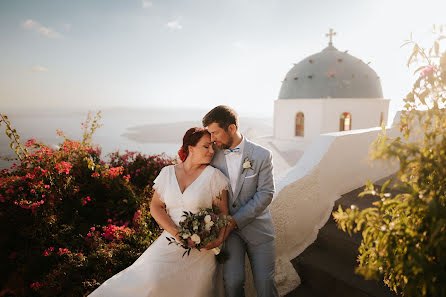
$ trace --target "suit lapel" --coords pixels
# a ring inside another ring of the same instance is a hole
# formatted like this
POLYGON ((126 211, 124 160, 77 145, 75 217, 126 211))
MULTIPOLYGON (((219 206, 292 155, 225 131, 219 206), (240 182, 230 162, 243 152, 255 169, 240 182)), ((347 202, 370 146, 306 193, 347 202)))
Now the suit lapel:
POLYGON ((220 169, 224 174, 224 175, 228 177, 228 170, 225 156, 223 150, 219 150, 217 153, 216 158, 217 156, 217 163, 220 168, 220 169))
MULTIPOLYGON (((243 170, 242 166, 245 159, 248 158, 248 160, 252 161, 252 154, 254 147, 250 141, 246 139, 245 147, 244 148, 239 171, 239 178, 237 182, 233 197, 233 201, 237 200, 239 194, 241 190, 245 177, 247 173, 250 169, 243 170)), ((253 163, 253 168, 256 165, 255 162, 251 162, 253 163)))

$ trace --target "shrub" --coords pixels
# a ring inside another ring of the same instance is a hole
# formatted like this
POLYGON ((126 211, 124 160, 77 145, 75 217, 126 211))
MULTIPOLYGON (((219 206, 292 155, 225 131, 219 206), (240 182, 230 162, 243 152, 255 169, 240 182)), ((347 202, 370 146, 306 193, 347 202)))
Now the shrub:
POLYGON ((381 201, 374 203, 376 207, 360 211, 356 208, 344 210, 340 208, 334 215, 339 227, 348 232, 362 231, 363 238, 359 250, 359 267, 355 270, 367 278, 382 279, 393 290, 405 296, 446 296, 446 135, 446 52, 440 53, 440 41, 445 38, 442 27, 433 29, 438 35, 432 47, 428 50, 413 42, 413 52, 409 59, 408 66, 416 61, 425 63, 415 71, 420 73, 411 91, 404 100, 405 108, 401 116, 401 127, 402 137, 390 138, 384 133, 373 143, 374 159, 398 160, 400 166, 395 178, 386 182, 381 189, 376 189, 369 180, 361 197, 368 194, 380 196, 381 201), (387 189, 391 186, 401 193, 393 196, 387 189))
POLYGON ((150 156, 129 152, 122 156, 117 153, 111 154, 111 163, 101 159, 101 149, 92 144, 91 137, 99 125, 100 112, 92 122, 90 113, 84 125, 83 141, 68 140, 61 130, 57 132, 65 139, 58 149, 53 149, 33 138, 22 145, 16 132, 11 126, 6 116, 1 115, 1 123, 5 123, 7 135, 12 139, 11 147, 17 152, 18 160, 10 169, 0 171, 0 235, 4 240, 0 241, 0 256, 2 260, 2 267, 0 273, 1 295, 18 296, 82 296, 119 271, 132 264, 159 235, 160 229, 151 216, 148 205, 152 194, 153 179, 163 167, 173 162, 166 155, 150 156))

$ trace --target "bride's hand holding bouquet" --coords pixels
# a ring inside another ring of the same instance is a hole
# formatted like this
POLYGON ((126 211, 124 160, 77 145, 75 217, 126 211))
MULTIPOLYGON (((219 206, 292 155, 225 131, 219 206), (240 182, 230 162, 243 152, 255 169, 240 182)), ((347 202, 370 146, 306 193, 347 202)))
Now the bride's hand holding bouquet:
POLYGON ((179 224, 178 232, 175 237, 167 238, 169 240, 169 244, 176 244, 181 246, 185 249, 184 255, 189 255, 191 250, 194 248, 198 250, 204 249, 211 250, 217 255, 217 260, 222 261, 224 257, 220 250, 220 247, 223 243, 225 236, 225 229, 230 223, 229 216, 222 215, 218 215, 218 211, 209 208, 207 209, 201 209, 198 213, 184 212, 183 216, 184 218, 179 224))

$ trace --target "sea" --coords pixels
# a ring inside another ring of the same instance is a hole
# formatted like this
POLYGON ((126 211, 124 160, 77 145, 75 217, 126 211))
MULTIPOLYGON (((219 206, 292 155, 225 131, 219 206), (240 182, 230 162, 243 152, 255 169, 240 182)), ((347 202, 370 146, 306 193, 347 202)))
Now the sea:
MULTIPOLYGON (((96 131, 92 138, 93 142, 101 148, 105 160, 108 153, 119 151, 123 153, 127 150, 140 152, 146 154, 165 154, 174 158, 182 142, 181 136, 191 126, 199 126, 202 117, 206 114, 207 110, 189 109, 171 109, 149 108, 134 109, 120 108, 109 108, 101 110, 101 118, 99 122, 102 126, 96 131), (162 133, 167 133, 165 138, 157 133, 155 141, 150 141, 150 134, 157 131, 150 131, 152 127, 163 127, 162 133), (167 134, 179 135, 174 137, 167 134), (139 134, 135 134, 135 128, 139 134), (132 133, 132 137, 127 136, 132 133), (185 131, 176 131, 180 129, 185 131)), ((81 140, 83 133, 82 123, 87 120, 88 110, 79 110, 75 111, 64 109, 41 110, 25 109, 2 109, 0 113, 8 116, 12 128, 16 130, 22 143, 34 138, 53 148, 62 143, 64 138, 57 134, 57 130, 62 130, 68 139, 81 140)), ((15 153, 10 147, 11 141, 5 133, 5 123, 0 124, 0 156, 15 157, 15 153)), ((264 133, 272 133, 272 118, 266 117, 256 117, 254 121, 248 121, 259 128, 264 133)), ((0 160, 0 169, 9 168, 15 161, 0 160)), ((90 110, 92 119, 99 110, 90 110)))

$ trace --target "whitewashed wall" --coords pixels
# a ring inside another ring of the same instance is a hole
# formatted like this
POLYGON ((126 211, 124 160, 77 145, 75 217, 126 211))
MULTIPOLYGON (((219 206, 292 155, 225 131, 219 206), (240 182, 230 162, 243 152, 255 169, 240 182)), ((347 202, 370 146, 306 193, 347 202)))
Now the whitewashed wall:
MULTIPOLYGON (((369 161, 369 147, 381 131, 380 127, 371 129, 357 130, 324 134, 317 137, 306 150, 303 156, 299 161, 276 185, 276 194, 271 205, 271 209, 276 231, 276 281, 281 295, 285 295, 300 284, 300 279, 289 260, 296 257, 316 239, 319 229, 324 226, 331 214, 334 203, 343 194, 364 185, 367 179, 375 181, 391 174, 397 170, 397 164, 390 165, 379 161, 369 161)), ((247 296, 256 296, 252 283, 252 278, 248 275, 248 282, 246 286, 247 296)), ((393 137, 400 133, 394 128, 387 128, 388 135, 393 137)))
POLYGON ((323 122, 320 134, 339 131, 340 118, 342 113, 349 112, 352 117, 352 130, 361 129, 365 129, 380 126, 380 114, 383 113, 383 118, 384 122, 388 123, 387 119, 388 115, 389 99, 356 99, 348 98, 346 99, 323 99, 323 122))
POLYGON ((328 99, 284 99, 276 100, 274 108, 274 137, 278 139, 290 139, 303 138, 295 136, 295 120, 296 114, 300 111, 304 113, 305 120, 305 127, 303 140, 309 145, 319 134, 339 131, 340 116, 344 112, 349 112, 352 116, 352 129, 362 129, 380 126, 380 113, 383 112, 383 120, 387 123, 389 99, 363 99, 350 98, 344 99, 330 98, 328 99))
POLYGON ((320 134, 322 123, 323 112, 322 101, 318 99, 282 99, 275 101, 274 114, 274 138, 280 139, 301 138, 306 142, 311 142, 314 137, 320 134), (305 128, 304 133, 304 137, 295 137, 295 119, 298 112, 304 112, 304 124, 305 128))

